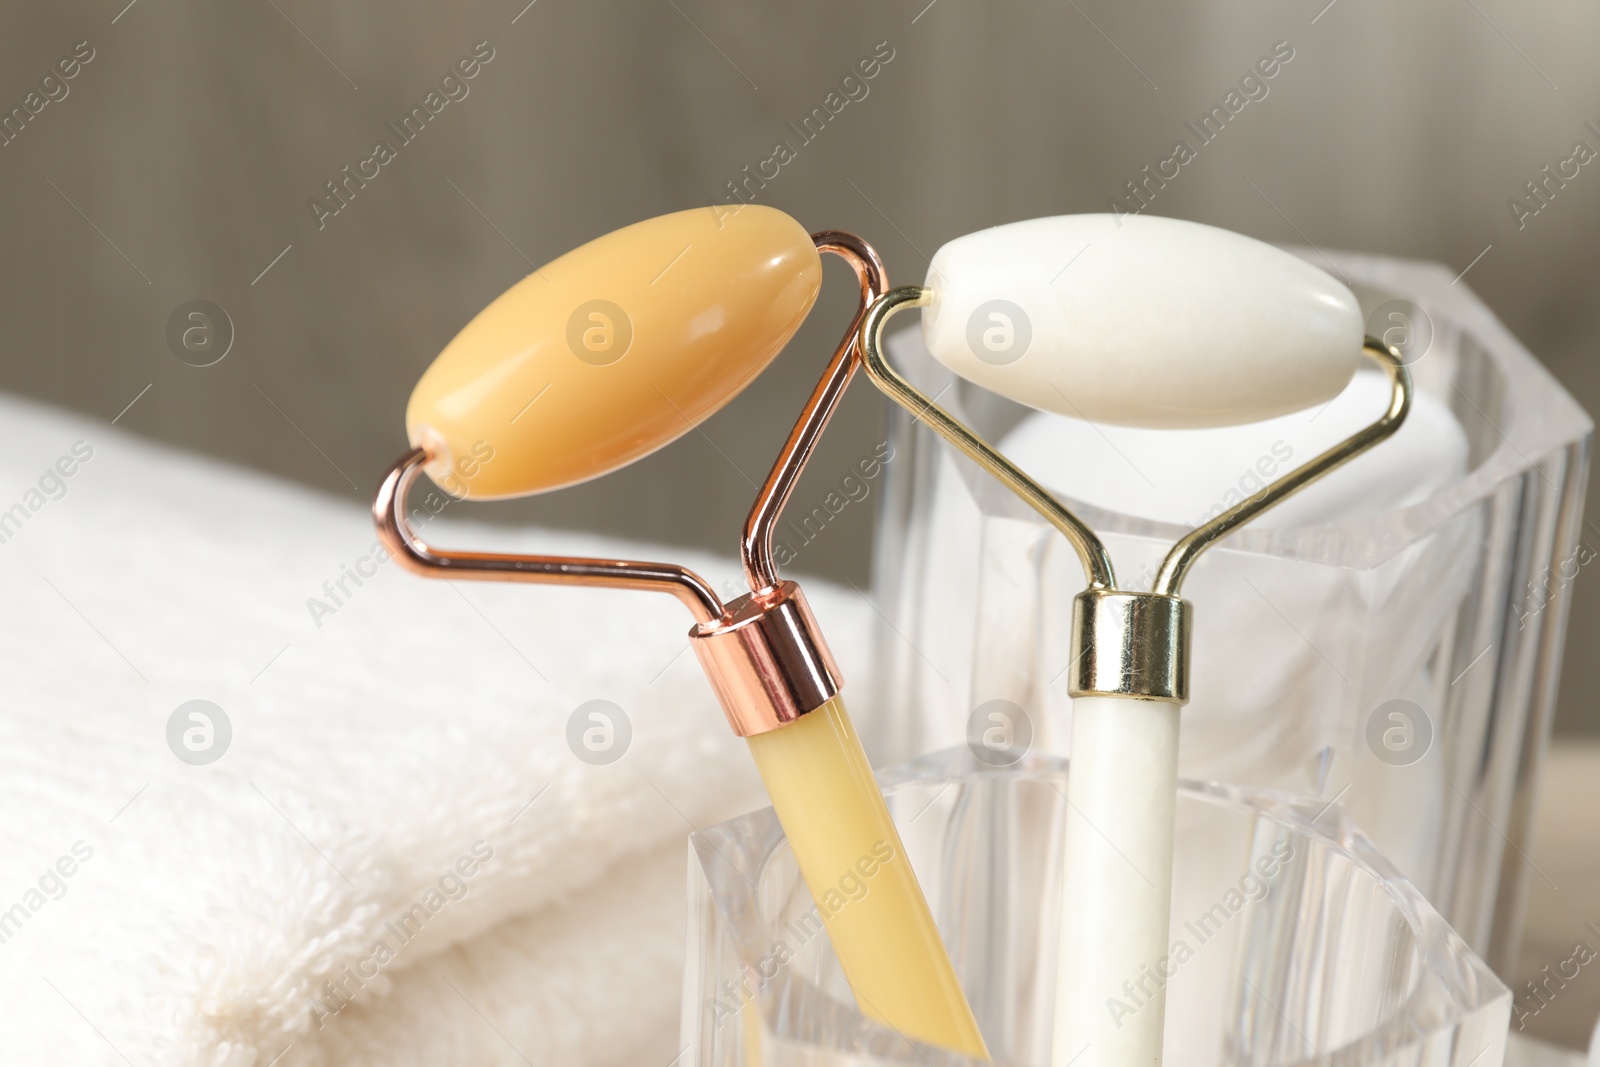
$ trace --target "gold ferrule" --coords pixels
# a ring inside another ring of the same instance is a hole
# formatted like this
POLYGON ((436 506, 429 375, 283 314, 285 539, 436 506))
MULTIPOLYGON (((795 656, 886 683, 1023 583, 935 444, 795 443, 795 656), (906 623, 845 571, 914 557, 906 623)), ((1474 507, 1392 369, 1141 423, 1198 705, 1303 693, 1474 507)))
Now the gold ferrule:
POLYGON ((728 603, 724 617, 691 629, 690 640, 736 734, 747 737, 773 730, 819 708, 840 691, 843 677, 798 584, 785 580, 763 595, 747 594, 728 603))
POLYGON ((1071 697, 1096 696, 1128 697, 1185 704, 1188 699, 1188 665, 1192 604, 1176 596, 1154 593, 1088 590, 1075 597, 1072 626, 1072 658, 1069 668, 1068 686, 1071 697))

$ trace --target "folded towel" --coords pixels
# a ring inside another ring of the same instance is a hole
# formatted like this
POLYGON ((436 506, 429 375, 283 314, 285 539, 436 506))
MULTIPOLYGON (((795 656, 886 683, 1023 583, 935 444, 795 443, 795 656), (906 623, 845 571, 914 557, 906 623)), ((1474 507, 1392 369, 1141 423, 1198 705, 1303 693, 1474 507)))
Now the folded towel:
POLYGON ((506 922, 437 954, 421 965, 397 971, 386 995, 354 1001, 325 1031, 291 1049, 275 1067, 293 1064, 335 1067, 386 1067, 393 1064, 459 1065, 594 1064, 616 1067, 644 1064, 666 1067, 679 1057, 679 993, 684 950, 683 920, 686 849, 677 842, 612 867, 598 882, 573 894, 569 902, 506 922))
MULTIPOLYGON (((420 580, 381 560, 364 506, 149 444, 101 424, 0 397, 9 446, 0 457, 0 601, 8 608, 0 658, 0 852, 0 1061, 33 1064, 225 1065, 613 1063, 649 1048, 673 1057, 682 947, 684 836, 695 827, 762 803, 745 745, 731 734, 685 640, 691 618, 673 598, 623 592, 420 580), (613 702, 632 731, 624 755, 608 765, 580 759, 567 738, 574 709, 593 699, 613 702), (197 720, 178 707, 196 699, 216 705, 197 720)), ((668 548, 470 524, 450 504, 425 526, 439 544, 681 560, 718 582, 736 578, 736 562, 668 548)), ((808 582, 808 590, 848 674, 865 650, 868 609, 857 596, 808 582)))

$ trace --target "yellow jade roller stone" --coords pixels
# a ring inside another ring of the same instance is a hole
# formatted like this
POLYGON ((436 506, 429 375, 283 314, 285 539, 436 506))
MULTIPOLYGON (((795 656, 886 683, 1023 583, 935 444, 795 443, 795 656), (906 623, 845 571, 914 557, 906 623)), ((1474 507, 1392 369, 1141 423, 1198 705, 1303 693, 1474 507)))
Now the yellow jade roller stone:
POLYGON ((844 974, 863 1013, 916 1040, 945 1047, 973 1057, 989 1059, 986 1047, 841 698, 836 696, 821 707, 777 729, 746 738, 802 874, 825 925, 844 974))
POLYGON ((807 316, 821 287, 821 259, 807 231, 791 217, 769 206, 745 205, 694 209, 652 218, 612 232, 567 253, 520 281, 477 315, 444 349, 418 382, 405 413, 409 440, 433 453, 426 472, 454 495, 488 500, 553 490, 606 474, 665 446, 719 410, 773 360, 807 316))

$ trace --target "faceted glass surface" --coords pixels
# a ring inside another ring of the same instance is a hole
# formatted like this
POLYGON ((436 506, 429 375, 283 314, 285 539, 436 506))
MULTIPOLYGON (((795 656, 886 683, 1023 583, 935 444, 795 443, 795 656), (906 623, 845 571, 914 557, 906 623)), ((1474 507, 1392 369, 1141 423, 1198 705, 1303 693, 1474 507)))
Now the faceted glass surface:
MULTIPOLYGON (((1180 785, 1172 929, 1175 962, 1168 964, 1166 1058, 1185 1067, 1276 1067, 1280 1065, 1501 1067, 1512 999, 1509 991, 1336 806, 1264 790, 1186 783, 1180 785)), ((893 815, 997 1065, 1050 1063, 1067 762, 1034 753, 1007 767, 990 766, 962 747, 880 774, 893 815)), ((683 1011, 684 1062, 706 1067, 769 1065, 978 1064, 944 1050, 913 1044, 858 1012, 771 809, 763 809, 690 836, 690 915, 683 1011)))
MULTIPOLYGON (((1464 472, 1406 504, 1339 521, 1246 527, 1204 555, 1182 591, 1196 605, 1190 703, 1184 710, 1180 772, 1190 778, 1265 786, 1339 802, 1476 950, 1506 975, 1514 965, 1524 896, 1531 813, 1554 705, 1571 581, 1582 562, 1582 507, 1592 427, 1590 418, 1463 284, 1438 265, 1307 251, 1306 258, 1349 279, 1375 334, 1405 322, 1415 386, 1458 424, 1465 440, 1464 472)), ((975 710, 1002 699, 1027 712, 1039 749, 1068 755, 1070 708, 1065 675, 1072 597, 1085 586, 1081 566, 1065 541, 1004 488, 896 409, 891 410, 894 462, 888 465, 873 575, 881 615, 876 713, 857 718, 874 761, 895 764, 963 741, 975 710)), ((956 380, 926 354, 913 317, 889 340, 890 357, 924 390, 993 443, 1033 415, 1029 410, 956 380)), ((1163 553, 1189 527, 1096 507, 1059 493, 1103 538, 1126 586, 1145 589, 1163 553)))

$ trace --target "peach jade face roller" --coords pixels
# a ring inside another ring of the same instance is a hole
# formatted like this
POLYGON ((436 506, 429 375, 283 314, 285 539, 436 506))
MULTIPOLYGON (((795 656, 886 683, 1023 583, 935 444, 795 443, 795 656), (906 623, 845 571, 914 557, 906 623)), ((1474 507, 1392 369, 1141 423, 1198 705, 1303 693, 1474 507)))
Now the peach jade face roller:
POLYGON ((724 605, 700 576, 671 564, 440 550, 426 544, 407 526, 406 493, 422 470, 456 496, 494 499, 558 489, 617 469, 674 440, 721 408, 769 364, 804 320, 821 288, 820 250, 842 256, 858 275, 863 309, 886 288, 877 253, 854 235, 830 231, 810 235, 790 217, 769 207, 695 209, 646 220, 595 240, 538 269, 489 305, 455 337, 420 379, 406 411, 412 449, 391 470, 376 495, 373 514, 386 547, 407 569, 427 577, 576 584, 668 592, 682 600, 696 619, 689 637, 735 732, 745 737, 862 1012, 912 1038, 986 1058, 985 1047, 839 693, 841 678, 799 586, 775 573, 772 527, 859 361, 852 322, 748 514, 740 548, 751 592, 724 605), (840 879, 871 885, 865 896, 838 905, 840 879))
POLYGON ((1188 699, 1188 660, 1192 607, 1178 595, 1185 576, 1203 550, 1298 490, 1394 433, 1408 411, 1412 386, 1398 354, 1364 333, 1356 297, 1340 282, 1286 252, 1227 231, 1160 217, 1087 215, 1025 221, 958 238, 935 253, 925 286, 894 289, 875 301, 861 321, 859 343, 867 373, 885 393, 1023 498, 1068 539, 1083 564, 1089 587, 1075 599, 1067 674, 1073 710, 1053 1064, 1098 1067, 1157 1064, 1161 1061, 1165 981, 1174 968, 1168 941, 1179 709, 1188 699), (909 383, 882 356, 882 332, 889 317, 908 307, 924 307, 923 336, 931 353, 956 374, 1023 404, 1090 421, 1179 429, 1252 422, 1329 401, 1344 388, 1364 352, 1388 372, 1390 405, 1378 420, 1180 539, 1168 553, 1149 592, 1118 589, 1109 555, 1095 534, 1056 499, 909 383))

